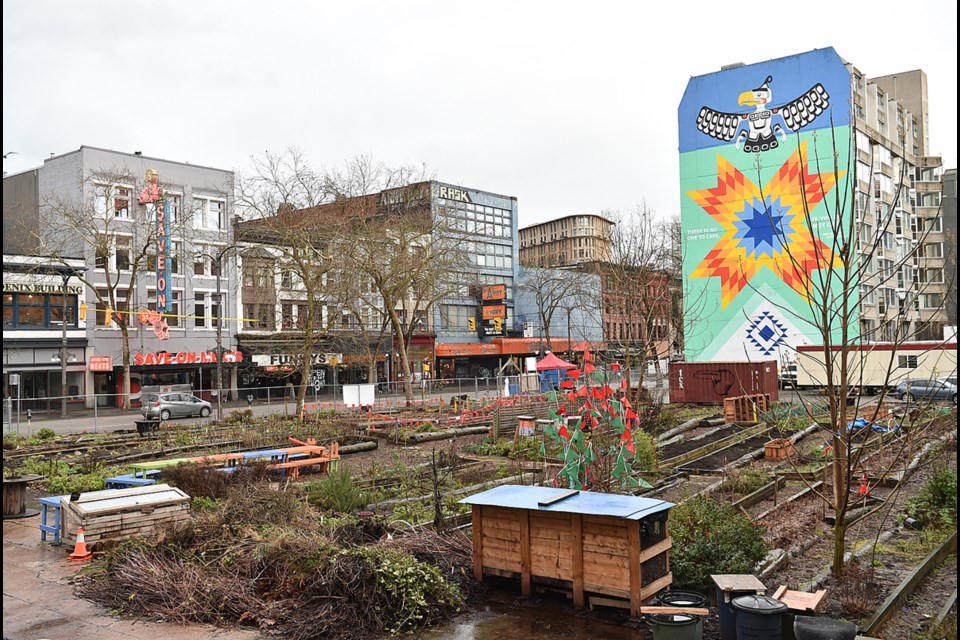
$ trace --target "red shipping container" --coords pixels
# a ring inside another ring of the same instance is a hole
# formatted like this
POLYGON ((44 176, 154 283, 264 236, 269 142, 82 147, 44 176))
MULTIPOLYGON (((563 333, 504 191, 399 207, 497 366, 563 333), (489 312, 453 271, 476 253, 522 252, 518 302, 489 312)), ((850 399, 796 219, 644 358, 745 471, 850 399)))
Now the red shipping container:
POLYGON ((778 399, 778 366, 776 361, 764 362, 675 362, 670 364, 670 385, 669 398, 671 403, 722 404, 725 398, 747 395, 762 394, 769 394, 771 402, 778 399))

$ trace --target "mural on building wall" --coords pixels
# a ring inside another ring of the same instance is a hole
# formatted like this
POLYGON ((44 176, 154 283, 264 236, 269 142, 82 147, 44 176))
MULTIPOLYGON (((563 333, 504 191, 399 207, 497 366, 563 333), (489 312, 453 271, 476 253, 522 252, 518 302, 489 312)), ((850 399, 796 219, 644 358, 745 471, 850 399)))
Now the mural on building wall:
POLYGON ((679 109, 682 232, 684 244, 683 265, 689 314, 685 321, 685 354, 688 361, 792 359, 788 354, 794 346, 822 342, 812 318, 811 302, 819 287, 819 270, 844 267, 842 259, 832 251, 833 235, 832 221, 838 215, 850 215, 846 170, 850 145, 850 76, 843 62, 831 48, 752 65, 742 66, 690 79, 679 109), (786 99, 774 100, 774 90, 786 99))

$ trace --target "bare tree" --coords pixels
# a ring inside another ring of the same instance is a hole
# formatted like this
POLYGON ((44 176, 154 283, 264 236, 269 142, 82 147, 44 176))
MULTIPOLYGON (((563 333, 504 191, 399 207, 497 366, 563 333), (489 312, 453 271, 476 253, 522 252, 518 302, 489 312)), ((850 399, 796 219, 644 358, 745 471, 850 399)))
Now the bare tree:
MULTIPOLYGON (((130 335, 138 309, 133 308, 132 301, 140 276, 151 269, 156 258, 156 224, 151 210, 136 201, 137 195, 146 183, 123 168, 93 170, 80 180, 82 187, 79 195, 55 195, 41 202, 39 214, 40 224, 34 232, 38 253, 67 267, 67 258, 94 254, 94 268, 75 275, 95 296, 96 325, 116 325, 120 331, 123 374, 122 400, 124 409, 130 408, 130 368, 131 364, 130 335)), ((174 222, 178 229, 177 235, 182 235, 183 218, 174 222)), ((160 190, 158 194, 161 206, 164 195, 160 190)))
MULTIPOLYGON (((820 340, 815 365, 826 395, 833 437, 833 457, 830 488, 816 493, 835 514, 833 571, 838 576, 843 568, 847 534, 847 516, 853 502, 850 489, 859 481, 865 456, 874 449, 876 439, 862 435, 847 426, 860 412, 866 360, 873 342, 881 339, 890 355, 880 382, 872 381, 881 391, 881 400, 894 380, 898 363, 892 358, 898 346, 916 339, 923 323, 909 319, 916 299, 924 293, 926 285, 915 280, 913 264, 928 233, 918 229, 910 243, 896 242, 896 237, 909 229, 906 164, 897 158, 896 177, 889 202, 881 200, 879 184, 875 194, 860 191, 859 182, 875 186, 872 174, 862 175, 852 126, 847 140, 832 127, 823 135, 814 134, 809 144, 798 139, 796 150, 786 162, 803 172, 796 203, 768 209, 770 229, 782 250, 778 268, 807 303, 802 314, 766 298, 799 324, 809 326, 820 340), (876 325, 860 315, 861 309, 879 296, 882 312, 876 325)), ((887 471, 908 461, 924 427, 916 424, 909 435, 888 451, 890 461, 887 471)), ((880 419, 879 406, 865 412, 870 422, 880 419)), ((757 160, 757 184, 763 184, 757 160)), ((878 161, 865 165, 869 168, 879 166, 878 161)), ((741 263, 743 280, 749 279, 741 263)), ((761 189, 761 201, 768 200, 761 189)))
POLYGON ((246 246, 242 254, 245 315, 250 329, 272 333, 277 331, 276 310, 280 308, 280 331, 284 338, 275 342, 289 356, 291 364, 299 373, 300 381, 297 391, 298 410, 304 404, 318 350, 329 342, 343 306, 338 283, 344 279, 340 258, 345 232, 342 219, 328 216, 320 209, 333 199, 325 175, 310 166, 304 154, 299 149, 291 148, 280 154, 265 153, 262 157, 251 159, 251 170, 238 174, 237 204, 246 220, 237 225, 234 238, 246 246))
POLYGON ((547 350, 554 350, 552 331, 554 316, 558 310, 567 310, 567 320, 569 325, 572 309, 577 308, 585 311, 596 304, 595 292, 591 290, 584 273, 577 269, 543 268, 526 267, 522 270, 518 289, 531 297, 536 308, 537 320, 547 350))
POLYGON ((402 370, 405 396, 408 402, 413 400, 412 369, 409 348, 415 332, 429 330, 432 311, 441 300, 455 294, 460 288, 457 275, 467 269, 466 255, 462 249, 462 238, 452 231, 442 216, 415 205, 406 210, 382 210, 377 215, 354 218, 352 237, 348 244, 351 250, 350 261, 371 284, 378 294, 395 336, 402 370))
POLYGON ((603 298, 601 302, 604 313, 606 343, 623 356, 626 384, 632 391, 635 403, 641 400, 646 360, 666 358, 672 346, 670 321, 675 312, 673 300, 677 266, 674 254, 674 228, 669 222, 658 219, 654 211, 644 203, 635 208, 630 217, 608 212, 603 215, 618 221, 612 232, 612 251, 610 262, 597 265, 603 280, 603 298), (631 380, 631 369, 640 364, 637 379, 631 380))

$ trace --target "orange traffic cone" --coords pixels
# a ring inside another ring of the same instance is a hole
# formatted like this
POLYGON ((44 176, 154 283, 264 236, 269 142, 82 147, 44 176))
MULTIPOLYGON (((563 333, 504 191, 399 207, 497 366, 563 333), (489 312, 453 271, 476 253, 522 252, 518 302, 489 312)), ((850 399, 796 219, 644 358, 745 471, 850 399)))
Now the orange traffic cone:
POLYGON ((86 545, 83 527, 79 525, 78 530, 77 537, 74 551, 68 557, 69 560, 76 561, 85 561, 92 558, 92 553, 86 545))

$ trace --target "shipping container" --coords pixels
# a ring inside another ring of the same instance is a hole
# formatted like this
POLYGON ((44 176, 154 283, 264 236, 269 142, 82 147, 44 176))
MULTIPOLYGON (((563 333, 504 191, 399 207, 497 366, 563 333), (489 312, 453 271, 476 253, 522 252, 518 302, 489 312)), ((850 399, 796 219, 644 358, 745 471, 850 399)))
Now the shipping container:
POLYGON ((722 404, 725 398, 757 394, 769 394, 771 402, 778 399, 778 364, 774 360, 763 362, 675 362, 670 364, 670 403, 722 404))

